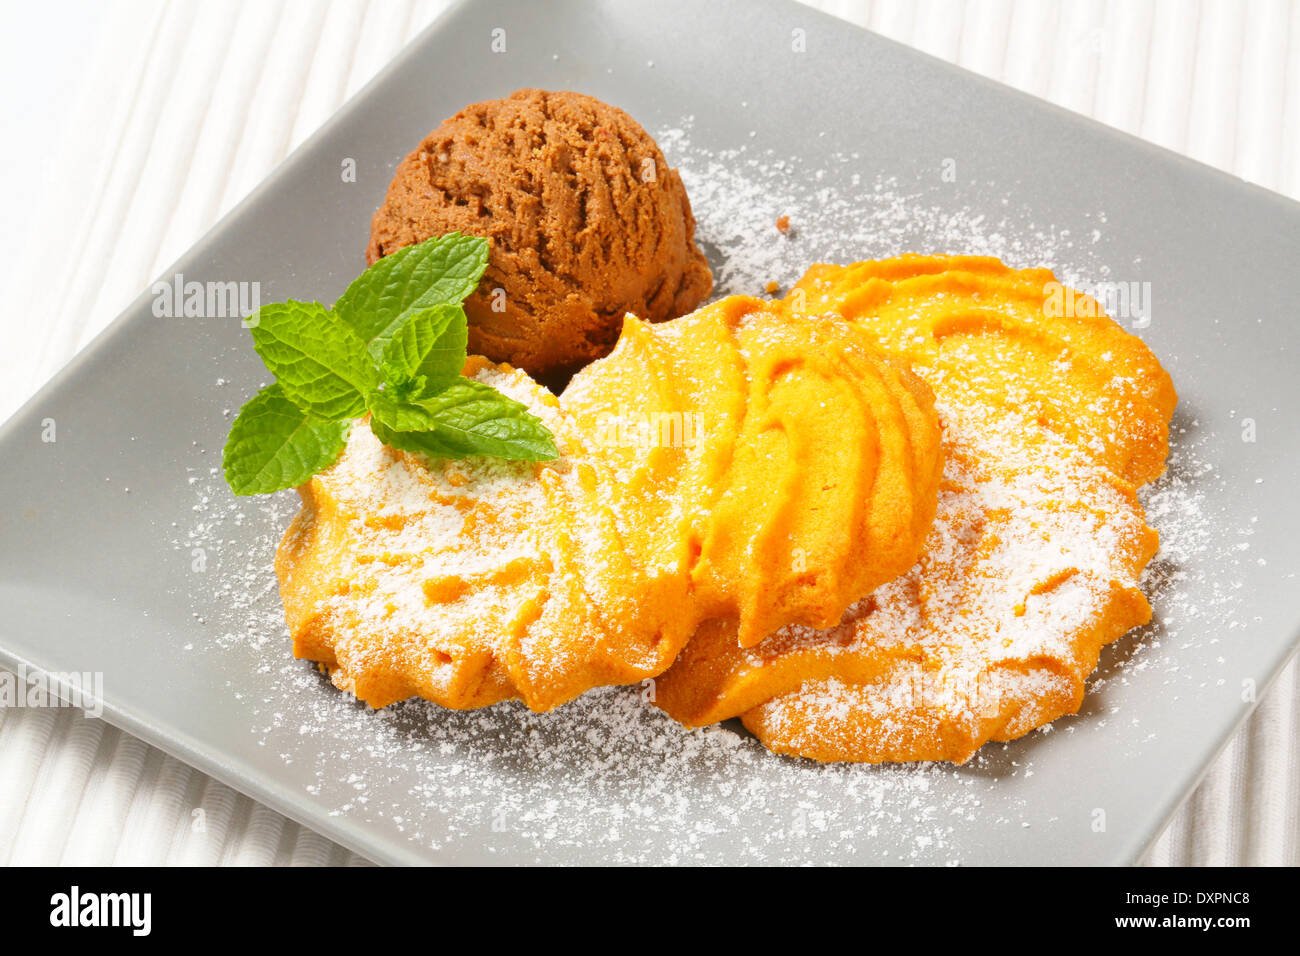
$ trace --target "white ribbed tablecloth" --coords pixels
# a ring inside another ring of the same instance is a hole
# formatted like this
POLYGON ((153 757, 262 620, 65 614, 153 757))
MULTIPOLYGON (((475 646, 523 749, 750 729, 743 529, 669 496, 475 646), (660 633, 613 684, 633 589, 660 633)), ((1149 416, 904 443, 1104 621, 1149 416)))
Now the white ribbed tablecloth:
MULTIPOLYGON (((7 34, 0 41, 2 222, 0 280, 6 303, 0 322, 0 417, 2 421, 447 6, 445 0, 215 0, 63 1, 6 8, 7 34)), ((1146 0, 934 0, 920 3, 825 0, 814 6, 1290 196, 1300 199, 1300 1, 1146 0)), ((0 709, 0 863, 361 863, 361 858, 101 721, 68 709, 0 709)), ((1147 856, 1153 864, 1295 864, 1300 862, 1300 679, 1294 659, 1147 856)))

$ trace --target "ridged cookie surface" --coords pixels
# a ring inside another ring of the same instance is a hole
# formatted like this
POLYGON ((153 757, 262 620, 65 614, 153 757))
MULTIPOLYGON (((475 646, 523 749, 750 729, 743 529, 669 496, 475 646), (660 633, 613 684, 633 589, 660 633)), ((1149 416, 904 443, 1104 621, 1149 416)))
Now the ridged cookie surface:
POLYGON ((472 358, 465 372, 526 404, 555 434, 561 458, 546 464, 426 459, 386 447, 358 420, 340 460, 299 488, 303 506, 281 543, 275 566, 296 654, 327 666, 335 683, 376 707, 416 695, 453 708, 473 708, 516 697, 537 711, 553 708, 597 685, 633 683, 666 670, 703 619, 726 618, 751 644, 784 625, 833 625, 854 599, 912 566, 933 520, 941 462, 938 421, 930 391, 920 379, 879 353, 862 333, 839 319, 813 323, 760 300, 732 298, 671 322, 651 326, 629 316, 615 352, 580 374, 559 401, 518 370, 472 358))
POLYGON ((643 541, 650 560, 681 568, 689 576, 697 618, 733 621, 737 643, 749 647, 785 624, 831 627, 855 599, 907 570, 915 561, 933 520, 941 462, 939 430, 930 389, 902 363, 885 357, 855 325, 833 318, 813 322, 774 303, 732 296, 671 322, 649 325, 629 316, 615 352, 578 374, 560 399, 563 407, 588 434, 597 435, 627 495, 629 537, 643 541))
POLYGON ((677 719, 694 726, 737 716, 772 750, 827 761, 967 760, 984 741, 1012 739, 1078 708, 1101 647, 1151 616, 1137 580, 1158 545, 1135 495, 1135 485, 1159 475, 1167 452, 1167 429, 1176 398, 1168 377, 1145 346, 1088 304, 1079 316, 1052 314, 1053 276, 1045 270, 1012 270, 989 258, 907 256, 896 260, 813 268, 785 300, 792 312, 847 317, 886 351, 908 359, 933 388, 942 422, 945 468, 934 526, 915 567, 857 602, 833 629, 785 628, 746 649, 726 622, 705 623, 658 685, 656 701, 677 719))
POLYGON ((535 710, 548 710, 598 685, 632 683, 663 671, 684 644, 694 620, 680 613, 687 592, 682 576, 641 566, 620 532, 620 493, 600 455, 558 408, 555 398, 520 371, 473 358, 465 372, 527 405, 554 433, 561 458, 542 464, 482 458, 459 461, 427 459, 389 448, 374 437, 365 421, 357 421, 341 459, 299 489, 303 504, 277 551, 276 568, 295 654, 325 664, 335 684, 377 708, 416 695, 458 710, 518 697, 535 710))

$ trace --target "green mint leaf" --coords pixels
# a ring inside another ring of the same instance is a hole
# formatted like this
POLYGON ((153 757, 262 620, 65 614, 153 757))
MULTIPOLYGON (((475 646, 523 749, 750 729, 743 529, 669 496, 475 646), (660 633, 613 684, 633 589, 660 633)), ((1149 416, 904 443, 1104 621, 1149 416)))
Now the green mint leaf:
POLYGON ((367 344, 376 361, 382 356, 389 340, 411 312, 439 304, 459 304, 476 289, 488 260, 488 244, 486 239, 453 232, 399 250, 377 261, 352 283, 335 304, 334 310, 367 344))
POLYGON ((385 396, 396 401, 406 401, 434 393, 440 389, 430 387, 429 383, 425 376, 418 375, 409 379, 400 379, 396 382, 389 380, 384 383, 385 396))
POLYGON ((444 458, 487 456, 517 460, 546 461, 559 457, 553 436, 543 423, 522 404, 507 397, 486 384, 463 377, 435 395, 403 401, 380 391, 371 394, 372 429, 380 440, 394 448, 444 458))
POLYGON ((459 377, 467 358, 467 319, 460 305, 440 304, 413 312, 396 330, 383 351, 380 373, 386 383, 399 386, 420 379, 425 379, 419 393, 433 392, 452 383, 459 377))
POLYGON ((223 468, 227 482, 236 495, 250 495, 274 492, 299 485, 336 460, 346 441, 351 422, 322 420, 308 415, 287 398, 278 383, 266 387, 243 406, 233 423, 223 453, 223 468))
POLYGON ((399 432, 387 427, 377 417, 371 417, 370 426, 375 436, 384 444, 392 448, 410 452, 417 452, 433 458, 456 460, 470 456, 463 448, 443 439, 435 432, 399 432))
POLYGON ((405 388, 377 390, 369 396, 368 403, 373 422, 378 421, 391 430, 397 432, 418 432, 430 430, 434 425, 435 415, 419 403, 419 396, 407 395, 405 388))
POLYGON ((259 309, 251 329, 256 349, 282 389, 285 397, 314 418, 334 420, 356 417, 365 412, 365 395, 377 385, 377 373, 362 340, 350 326, 319 303, 291 301, 269 304, 259 309))

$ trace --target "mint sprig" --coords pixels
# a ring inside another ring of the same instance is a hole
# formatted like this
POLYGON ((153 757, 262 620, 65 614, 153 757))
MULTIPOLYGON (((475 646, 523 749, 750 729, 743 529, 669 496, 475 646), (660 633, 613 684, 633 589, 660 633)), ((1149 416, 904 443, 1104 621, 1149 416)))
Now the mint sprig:
POLYGON ((319 302, 306 303, 289 300, 260 308, 251 329, 255 348, 269 370, 276 378, 286 397, 305 412, 322 419, 333 420, 356 417, 364 413, 366 406, 365 396, 379 384, 379 374, 366 352, 365 343, 351 327, 319 302))
POLYGON ((334 306, 334 311, 365 340, 372 356, 377 360, 381 358, 388 342, 414 311, 440 304, 459 304, 475 290, 487 265, 488 249, 486 240, 452 233, 403 248, 377 261, 353 281, 334 306))
POLYGON ((442 458, 460 458, 472 455, 547 460, 557 457, 553 437, 543 424, 520 403, 503 396, 489 385, 470 379, 462 378, 439 392, 402 401, 394 401, 381 392, 372 403, 372 429, 380 440, 394 448, 442 458))
POLYGON ((344 447, 351 421, 369 411, 375 437, 394 448, 441 459, 482 456, 538 461, 559 457, 552 434, 524 405, 461 373, 467 358, 467 320, 460 302, 475 289, 487 263, 487 241, 453 232, 403 249, 368 268, 330 309, 317 302, 286 301, 263 306, 250 324, 255 348, 276 380, 245 404, 234 421, 222 457, 227 482, 236 495, 268 493, 299 485, 334 462, 344 447))
POLYGON ((452 384, 459 376, 466 359, 467 341, 467 319, 460 305, 440 304, 413 312, 394 333, 383 350, 379 370, 386 383, 400 387, 421 377, 430 389, 452 384))
POLYGON ((224 453, 223 462, 228 483, 237 496, 269 493, 300 484, 336 460, 346 441, 351 422, 314 418, 289 401, 278 384, 274 383, 265 388, 242 408, 233 425, 224 453))

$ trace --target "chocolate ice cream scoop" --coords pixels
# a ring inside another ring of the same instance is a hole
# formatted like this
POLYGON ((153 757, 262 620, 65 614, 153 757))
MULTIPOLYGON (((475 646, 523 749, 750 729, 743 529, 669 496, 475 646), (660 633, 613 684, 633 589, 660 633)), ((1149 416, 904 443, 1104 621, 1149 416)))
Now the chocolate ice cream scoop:
POLYGON ((524 89, 504 99, 472 104, 441 124, 399 165, 385 200, 373 217, 367 258, 370 263, 406 245, 455 230, 491 239, 488 268, 477 291, 466 302, 470 351, 510 363, 552 382, 608 352, 616 342, 625 312, 655 322, 690 312, 712 292, 712 274, 693 238, 695 223, 684 187, 652 138, 625 112, 583 94, 524 89))

